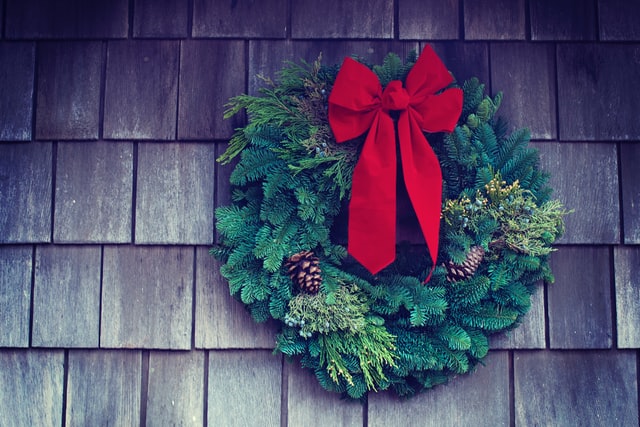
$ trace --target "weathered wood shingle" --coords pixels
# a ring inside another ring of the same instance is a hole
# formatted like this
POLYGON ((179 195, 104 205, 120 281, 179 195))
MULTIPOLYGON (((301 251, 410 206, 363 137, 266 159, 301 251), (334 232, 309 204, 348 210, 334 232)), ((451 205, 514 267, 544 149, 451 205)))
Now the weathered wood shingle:
POLYGON ((327 0, 320 2, 313 0, 297 0, 291 4, 291 30, 293 38, 393 38, 394 28, 393 13, 393 0, 370 0, 364 8, 359 2, 346 2, 339 0, 327 0))
POLYGON ((193 249, 188 247, 165 247, 105 246, 103 258, 103 272, 101 325, 100 346, 107 348, 129 348, 190 349, 192 338, 193 249))
POLYGON ((33 426, 40 425, 55 426, 62 425, 63 392, 64 372, 64 352, 60 350, 48 350, 44 351, 32 349, 22 350, 3 349, 0 353, 0 414, 2 414, 3 422, 10 426, 33 426))
POLYGON ((136 193, 135 242, 142 244, 213 244, 213 225, 215 145, 206 143, 140 143, 138 147, 138 161, 136 193))
POLYGON ((51 238, 52 175, 52 143, 21 143, 19 144, 0 144, 0 243, 18 243, 49 242, 51 238))
POLYGON ((167 38, 180 38, 187 37, 188 33, 189 13, 189 3, 171 0, 134 0, 133 27, 133 36, 154 38, 158 37, 167 38))
POLYGON ((220 349, 229 348, 261 348, 270 349, 274 347, 277 328, 272 324, 255 324, 250 314, 242 304, 230 295, 228 283, 222 277, 219 271, 220 265, 208 252, 207 248, 199 247, 196 253, 196 291, 195 326, 195 347, 220 349))
POLYGON ((0 118, 0 141, 15 141, 30 140, 32 135, 33 95, 34 91, 35 47, 34 43, 18 43, 0 42, 0 94, 0 118))
POLYGON ((0 246, 0 347, 29 347, 31 286, 33 250, 31 246, 0 246))
POLYGON ((459 7, 460 2, 457 0, 428 0, 424 1, 400 0, 398 3, 398 30, 400 39, 431 40, 443 40, 458 39, 460 32, 460 24, 459 20, 460 16, 459 7))
POLYGON ((588 44, 570 43, 557 45, 558 80, 559 138, 563 140, 591 141, 608 140, 640 140, 640 122, 637 118, 637 113, 640 109, 640 97, 634 95, 640 92, 640 44, 588 44))
POLYGON ((234 427, 241 427, 255 424, 258 419, 260 425, 269 426, 281 426, 281 415, 282 357, 273 355, 271 351, 250 350, 244 351, 231 351, 209 351, 208 381, 208 425, 216 425, 234 427))
POLYGON ((499 114, 509 120, 511 128, 529 128, 533 139, 555 139, 557 135, 556 130, 556 116, 555 49, 553 45, 547 44, 491 43, 491 79, 493 92, 503 91, 504 95, 499 114))
POLYGON ((551 256, 551 265, 556 277, 556 282, 548 287, 548 311, 550 343, 551 348, 569 349, 600 348, 608 348, 612 347, 613 335, 611 313, 612 313, 610 268, 611 268, 610 250, 606 247, 590 247, 568 246, 561 248, 551 256))
POLYGON ((178 139, 216 139, 229 138, 235 129, 241 126, 242 115, 238 115, 231 119, 224 120, 225 105, 231 97, 238 95, 246 91, 245 78, 245 59, 244 42, 238 41, 198 40, 191 40, 182 42, 181 55, 179 97, 178 139))
POLYGON ((35 0, 25 0, 23 1, 7 1, 6 8, 6 16, 7 22, 5 32, 7 38, 119 38, 126 37, 128 32, 128 0, 99 0, 90 2, 79 0, 63 0, 54 2, 35 0))
POLYGON ((49 245, 36 247, 35 280, 33 302, 33 322, 32 345, 38 347, 51 347, 68 348, 73 347, 96 348, 99 344, 101 246, 55 246, 49 245))
POLYGON ((129 142, 62 142, 57 145, 54 226, 53 238, 56 243, 127 243, 132 241, 133 159, 133 144, 129 142))
POLYGON ((141 139, 170 140, 175 138, 178 82, 179 62, 179 42, 162 40, 146 41, 113 41, 108 43, 104 115, 104 139, 141 139))
POLYGON ((194 0, 193 7, 193 37, 244 38, 284 38, 287 34, 287 1, 283 0, 240 1, 222 2, 215 0, 194 0))
POLYGON ((142 362, 141 351, 115 351, 103 350, 70 350, 68 357, 68 371, 66 405, 66 421, 68 425, 140 425, 142 362))
POLYGON ((623 0, 598 0, 598 18, 600 39, 608 41, 636 41, 640 40, 640 28, 637 24, 637 17, 640 16, 640 3, 635 1, 623 0))
POLYGON ((377 394, 370 397, 368 407, 368 427, 377 427, 397 425, 416 427, 426 425, 439 426, 461 426, 465 425, 482 426, 498 426, 509 425, 510 415, 507 403, 509 394, 509 353, 502 351, 491 352, 485 362, 487 366, 478 366, 477 371, 468 376, 461 376, 454 379, 447 385, 439 386, 410 400, 401 399, 383 394, 377 394))
POLYGON ((576 352, 533 351, 516 353, 514 357, 515 397, 515 423, 522 426, 529 425, 535 420, 545 424, 564 426, 576 425, 585 426, 599 426, 608 425, 631 426, 638 425, 638 414, 636 368, 636 358, 633 352, 608 351, 576 352))
POLYGON ((617 346, 620 348, 640 348, 640 248, 636 246, 622 246, 614 248, 615 288, 615 294, 617 337, 617 346))
POLYGON ((286 370, 287 388, 287 425, 292 426, 318 427, 331 426, 358 427, 363 425, 365 407, 359 402, 352 402, 341 400, 340 395, 333 393, 327 393, 319 384, 313 373, 300 367, 299 362, 294 363, 285 363, 284 368, 286 370))
POLYGON ((596 0, 586 0, 578 2, 572 0, 537 0, 529 2, 532 40, 595 40, 597 27, 596 20, 596 0))
POLYGON ((464 0, 464 38, 468 40, 502 40, 506 39, 515 40, 521 40, 525 39, 526 32, 525 21, 525 4, 524 0, 486 0, 481 2, 473 0, 464 0))
POLYGON ((419 46, 418 42, 405 42, 377 40, 369 40, 365 41, 359 40, 338 41, 328 40, 302 40, 290 41, 268 40, 249 41, 248 88, 249 94, 256 94, 258 88, 264 87, 264 81, 257 76, 261 75, 275 78, 277 71, 281 69, 286 61, 293 61, 298 63, 302 59, 308 62, 314 62, 322 53, 322 63, 329 66, 342 64, 344 58, 353 55, 371 63, 381 63, 386 55, 390 52, 394 52, 404 59, 411 50, 418 50, 419 46))
MULTIPOLYGON (((230 177, 236 165, 240 159, 238 155, 229 164, 222 164, 216 161, 215 170, 215 208, 226 206, 232 204, 232 190, 230 181, 230 177)), ((225 152, 228 147, 228 143, 216 143, 215 155, 217 159, 225 152)))
POLYGON ((640 166, 640 144, 633 142, 620 145, 620 155, 622 208, 624 229, 624 243, 629 244, 640 244, 640 166))
POLYGON ((99 42, 44 42, 39 44, 38 53, 38 79, 36 121, 36 139, 98 139, 99 133, 100 93, 103 57, 103 44, 99 42))
POLYGON ((204 404, 205 352, 180 352, 150 351, 149 358, 148 389, 146 407, 146 425, 203 426, 204 404))
POLYGON ((607 143, 564 143, 547 142, 534 144, 540 151, 542 169, 550 173, 549 185, 554 189, 553 197, 562 201, 568 210, 575 210, 564 218, 566 229, 564 236, 559 239, 558 243, 574 243, 578 244, 601 243, 615 244, 620 242, 620 215, 618 177, 618 159, 616 145, 607 143))
POLYGON ((640 30, 637 24, 638 2, 622 0, 378 0, 363 2, 296 0, 233 1, 107 0, 0 0, 0 251, 0 425, 366 425, 638 425, 638 373, 640 306, 640 214, 640 120, 640 30), (369 63, 380 63, 389 51, 401 56, 430 42, 460 83, 476 75, 490 93, 505 91, 501 111, 514 127, 530 127, 555 193, 574 212, 566 217, 567 230, 551 260, 557 283, 541 286, 523 325, 507 334, 490 338, 493 350, 478 371, 406 402, 386 392, 370 396, 365 407, 323 391, 311 373, 272 354, 277 324, 255 324, 243 306, 231 297, 218 263, 207 252, 215 240, 214 207, 231 203, 229 177, 232 167, 215 164, 233 130, 247 120, 243 113, 223 121, 224 103, 232 96, 264 86, 256 74, 274 77, 285 61, 314 61, 322 51, 324 65, 335 65, 353 53, 369 63))
POLYGON ((486 89, 490 94, 491 88, 491 84, 489 68, 489 54, 488 43, 484 42, 433 42, 431 45, 451 72, 458 83, 462 84, 467 80, 473 77, 478 78, 480 82, 486 85, 486 89))

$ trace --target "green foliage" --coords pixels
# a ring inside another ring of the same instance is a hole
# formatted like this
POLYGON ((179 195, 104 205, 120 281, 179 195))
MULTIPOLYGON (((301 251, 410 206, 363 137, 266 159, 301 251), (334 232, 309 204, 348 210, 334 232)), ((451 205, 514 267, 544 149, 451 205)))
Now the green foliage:
POLYGON ((325 334, 339 331, 352 334, 363 331, 367 322, 366 317, 368 309, 366 296, 362 294, 356 286, 340 286, 334 292, 313 294, 298 294, 289 301, 289 310, 284 322, 291 327, 299 327, 301 336, 308 337, 315 333, 325 334))
MULTIPOLYGON (((246 109, 249 116, 249 123, 234 134, 226 151, 217 161, 227 164, 235 157, 253 147, 258 146, 269 149, 267 153, 261 153, 267 163, 261 168, 260 158, 255 158, 255 162, 246 162, 243 166, 254 172, 247 174, 246 179, 250 180, 269 170, 274 156, 282 161, 294 172, 310 171, 317 178, 313 181, 317 187, 337 192, 341 199, 346 198, 351 186, 351 178, 357 157, 358 144, 352 143, 337 144, 331 132, 327 119, 327 96, 336 75, 321 66, 321 57, 312 64, 303 64, 288 63, 279 73, 277 83, 265 77, 266 87, 260 89, 260 96, 241 95, 233 98, 227 105, 225 117, 230 117, 246 109), (279 136, 275 130, 281 131, 279 136)), ((242 171, 236 175, 245 175, 242 171)), ((236 182, 232 176, 232 184, 236 182)))
POLYGON ((467 326, 493 332, 505 329, 512 325, 518 318, 519 314, 516 310, 493 303, 487 302, 468 311, 462 315, 462 313, 457 313, 461 324, 467 326))
MULTIPOLYGON (((551 245, 564 231, 563 218, 567 213, 560 202, 554 200, 539 205, 532 192, 523 188, 518 180, 508 185, 497 172, 492 178, 471 196, 465 194, 457 199, 446 201, 443 207, 442 214, 443 221, 454 230, 469 230, 462 235, 459 231, 445 235, 447 244, 453 252, 452 259, 456 262, 461 262, 461 252, 466 253, 469 249, 466 237, 476 235, 475 243, 487 247, 492 245, 505 246, 513 251, 536 257, 549 254, 553 250, 551 245)), ((532 270, 539 268, 541 263, 535 258, 529 257, 529 263, 536 263, 532 270)), ((487 171, 491 172, 492 168, 488 166, 487 171)), ((525 268, 524 260, 520 267, 525 268)))
POLYGON ((378 77, 382 86, 388 85, 391 81, 396 80, 404 81, 408 73, 413 66, 417 58, 414 51, 404 64, 402 60, 398 55, 391 53, 384 58, 382 66, 376 65, 372 68, 378 77))
MULTIPOLYGON (((250 122, 236 132, 219 162, 240 158, 231 175, 232 204, 215 210, 219 244, 210 251, 222 262, 221 273, 228 281, 231 294, 245 304, 256 322, 274 319, 280 324, 275 351, 300 360, 301 365, 313 371, 322 387, 361 400, 368 391, 391 389, 401 396, 409 396, 447 381, 449 377, 471 371, 489 352, 489 335, 516 327, 530 307, 530 297, 540 281, 553 281, 548 260, 552 245, 564 230, 563 217, 567 213, 558 201, 550 200, 545 174, 539 170, 538 152, 529 147, 529 132, 524 129, 507 134, 507 123, 496 115, 503 95, 489 96, 477 78, 463 83, 463 112, 453 133, 427 136, 439 158, 443 175, 443 201, 439 255, 430 282, 423 283, 433 266, 425 248, 398 244, 395 262, 374 277, 348 255, 333 226, 350 195, 352 174, 363 137, 337 145, 327 122, 327 100, 338 68, 321 66, 320 62, 285 65, 275 82, 267 78, 259 96, 239 95, 228 103, 227 117, 246 110, 250 122), (287 258, 303 250, 313 251, 320 261, 322 283, 316 295, 300 292, 289 277, 285 265, 287 258), (463 263, 474 245, 484 248, 484 258, 472 276, 457 282, 449 282, 443 262, 463 263)), ((394 55, 371 67, 385 86, 390 80, 404 80, 417 58, 414 53, 404 62, 394 55)))
MULTIPOLYGON (((319 362, 320 366, 326 366, 326 370, 334 382, 346 381, 348 386, 354 386, 355 374, 362 374, 366 387, 351 397, 358 398, 368 390, 377 390, 376 385, 385 379, 384 370, 386 366, 395 367, 394 337, 382 326, 367 321, 364 331, 354 334, 348 333, 344 334, 332 333, 319 335, 320 349, 319 362), (350 364, 349 359, 355 362, 350 364)), ((352 394, 357 390, 353 389, 352 394)))

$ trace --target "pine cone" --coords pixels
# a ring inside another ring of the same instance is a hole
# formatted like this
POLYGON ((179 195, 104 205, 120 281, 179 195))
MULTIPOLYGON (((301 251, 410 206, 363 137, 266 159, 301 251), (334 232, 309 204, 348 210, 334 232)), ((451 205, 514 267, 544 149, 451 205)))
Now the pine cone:
POLYGON ((461 280, 469 279, 475 272, 483 259, 485 252, 483 248, 479 246, 473 246, 470 250, 462 264, 456 264, 451 261, 448 261, 444 264, 447 270, 447 280, 455 282, 461 280))
POLYGON ((312 251, 304 250, 293 255, 286 261, 285 266, 292 281, 299 286, 302 291, 312 294, 316 294, 319 290, 320 285, 322 281, 321 270, 319 267, 319 260, 312 251))

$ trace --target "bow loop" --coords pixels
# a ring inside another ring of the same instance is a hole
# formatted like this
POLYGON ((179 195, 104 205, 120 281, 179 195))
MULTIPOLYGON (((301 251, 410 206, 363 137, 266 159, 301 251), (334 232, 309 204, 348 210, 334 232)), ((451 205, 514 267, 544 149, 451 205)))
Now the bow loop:
POLYGON ((391 111, 398 111, 398 136, 405 184, 433 262, 433 270, 437 259, 442 187, 442 176, 438 160, 422 132, 453 131, 462 109, 462 91, 458 89, 445 89, 454 79, 432 49, 427 46, 407 76, 405 88, 400 80, 391 81, 383 90, 375 74, 367 67, 349 58, 345 60, 337 76, 329 100, 329 122, 337 142, 343 142, 368 132, 363 148, 353 173, 351 198, 349 206, 348 252, 374 275, 395 260, 396 187, 396 136, 391 111))

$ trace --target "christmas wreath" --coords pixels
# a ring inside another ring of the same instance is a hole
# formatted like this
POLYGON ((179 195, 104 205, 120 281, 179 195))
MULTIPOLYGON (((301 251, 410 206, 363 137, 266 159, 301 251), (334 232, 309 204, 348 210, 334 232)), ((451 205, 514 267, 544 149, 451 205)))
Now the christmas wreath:
POLYGON ((228 103, 227 118, 246 110, 249 122, 235 133, 220 161, 226 163, 240 155, 231 176, 232 204, 215 210, 220 241, 211 251, 222 262, 221 273, 228 281, 231 294, 244 303, 257 323, 275 319, 280 325, 274 350, 300 360, 301 365, 313 371, 322 387, 360 400, 369 391, 392 390, 407 397, 471 370, 489 353, 488 335, 516 327, 530 307, 530 297, 541 280, 553 281, 548 261, 554 240, 563 233, 563 206, 551 198, 546 174, 540 171, 538 152, 529 146, 529 131, 520 129, 507 135, 507 123, 496 115, 502 94, 490 97, 475 77, 459 86, 430 46, 419 57, 414 52, 404 61, 390 53, 381 65, 371 66, 347 57, 341 67, 310 63, 286 63, 275 82, 267 78, 259 96, 239 95, 228 103), (414 223, 425 239, 421 242, 396 242, 396 215, 406 216, 415 211, 414 223), (408 198, 410 209, 396 207, 408 198))

